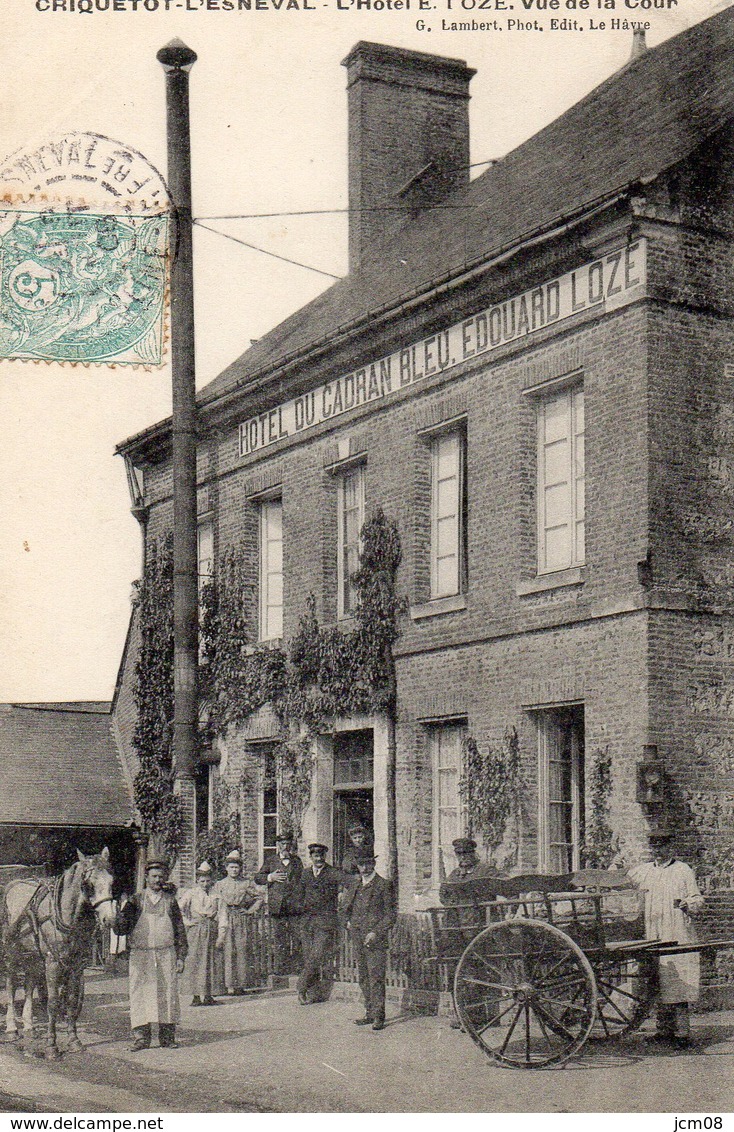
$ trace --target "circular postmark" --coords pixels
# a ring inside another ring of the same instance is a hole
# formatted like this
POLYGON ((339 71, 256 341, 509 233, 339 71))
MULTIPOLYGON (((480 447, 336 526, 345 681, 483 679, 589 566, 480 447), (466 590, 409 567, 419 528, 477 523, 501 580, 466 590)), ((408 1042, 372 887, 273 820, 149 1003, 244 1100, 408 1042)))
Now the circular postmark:
POLYGON ((0 357, 65 362, 157 365, 162 362, 166 295, 170 199, 162 176, 136 150, 96 134, 72 132, 35 148, 19 151, 0 164, 0 357))
POLYGON ((159 172, 135 149, 96 133, 72 131, 34 147, 24 147, 0 163, 0 199, 8 196, 13 200, 29 197, 38 200, 65 202, 72 206, 83 204, 89 208, 97 206, 114 210, 133 210, 137 213, 167 211, 170 205, 170 198, 164 181, 159 172))

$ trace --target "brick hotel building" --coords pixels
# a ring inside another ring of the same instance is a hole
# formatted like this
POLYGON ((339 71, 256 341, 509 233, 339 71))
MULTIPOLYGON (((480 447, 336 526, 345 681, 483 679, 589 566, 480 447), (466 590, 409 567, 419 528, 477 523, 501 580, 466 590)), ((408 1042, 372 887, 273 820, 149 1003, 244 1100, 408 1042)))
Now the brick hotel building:
MULTIPOLYGON (((650 51, 639 42, 630 62, 549 126, 469 181, 469 69, 463 61, 358 42, 346 60, 349 116, 350 273, 257 342, 199 393, 198 501, 201 573, 208 574, 229 548, 240 548, 254 595, 251 637, 264 643, 292 639, 311 593, 322 624, 353 625, 351 577, 364 518, 378 505, 398 524, 403 552, 397 587, 410 603, 397 644, 397 833, 401 908, 432 898, 466 818, 459 785, 468 736, 480 751, 500 747, 507 732, 517 733, 522 774, 521 824, 513 867, 562 873, 581 864, 599 762, 611 760, 608 818, 620 859, 632 861, 646 848, 649 825, 663 813, 677 828, 679 848, 719 893, 718 916, 730 907, 734 747, 734 13, 729 8, 650 51)), ((312 796, 303 821, 303 841, 325 840, 338 855, 348 818, 358 814, 373 823, 380 861, 387 861, 387 720, 379 716, 333 718, 315 738, 312 796)), ((245 767, 258 776, 259 789, 240 815, 243 847, 250 871, 272 839, 279 804, 267 757, 278 727, 266 707, 215 739, 200 776, 238 782, 245 767)), ((121 443, 151 544, 172 525, 170 420, 121 443)), ((132 696, 138 629, 133 618, 116 698, 117 725, 131 760, 132 696)))

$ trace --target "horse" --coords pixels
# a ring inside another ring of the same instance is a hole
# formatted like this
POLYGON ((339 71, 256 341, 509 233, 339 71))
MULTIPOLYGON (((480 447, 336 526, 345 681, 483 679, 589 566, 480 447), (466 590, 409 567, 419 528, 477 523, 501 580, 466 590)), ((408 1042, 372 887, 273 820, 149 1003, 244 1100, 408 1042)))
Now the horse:
POLYGON ((25 1032, 32 1030, 32 997, 34 987, 38 987, 40 1000, 46 1000, 48 1015, 46 1057, 52 1059, 59 1056, 55 1030, 60 1016, 65 1017, 69 1034, 68 1049, 76 1051, 84 1048, 77 1034, 76 1027, 83 1001, 84 974, 97 924, 112 927, 116 909, 112 894, 113 877, 109 869, 109 851, 105 847, 100 854, 89 857, 77 850, 78 859, 59 876, 53 879, 21 878, 10 882, 6 887, 0 916, 2 945, 7 969, 8 1004, 7 1031, 17 1033, 14 999, 20 975, 25 985, 26 999, 23 1014, 25 1032))

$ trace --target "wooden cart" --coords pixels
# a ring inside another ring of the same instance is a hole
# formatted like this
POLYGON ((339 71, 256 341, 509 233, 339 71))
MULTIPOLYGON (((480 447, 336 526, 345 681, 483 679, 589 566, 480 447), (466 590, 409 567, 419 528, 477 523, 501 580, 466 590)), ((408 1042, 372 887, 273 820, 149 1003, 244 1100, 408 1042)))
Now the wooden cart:
POLYGON ((431 910, 438 959, 453 979, 454 1008, 463 1028, 490 1058, 506 1067, 539 1068, 562 1065, 590 1039, 608 1040, 637 1029, 651 1011, 655 998, 659 958, 678 953, 734 948, 734 940, 685 945, 659 940, 645 940, 640 894, 622 871, 589 870, 563 877, 537 875, 493 880, 460 887, 461 901, 431 910))

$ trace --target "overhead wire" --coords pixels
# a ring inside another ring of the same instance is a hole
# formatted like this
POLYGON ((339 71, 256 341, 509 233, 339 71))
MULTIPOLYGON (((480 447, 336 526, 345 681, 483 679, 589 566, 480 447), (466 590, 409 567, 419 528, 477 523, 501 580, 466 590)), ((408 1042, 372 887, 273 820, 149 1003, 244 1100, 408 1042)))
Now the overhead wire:
MULTIPOLYGON (((201 220, 213 221, 270 218, 291 217, 325 215, 337 215, 370 212, 416 212, 415 208, 406 206, 374 206, 361 208, 319 209, 263 213, 237 214, 197 217, 194 222, 201 220)), ((462 210, 473 209, 475 205, 464 204, 460 205, 430 205, 431 210, 462 210)))
MULTIPOLYGON (((193 219, 193 224, 224 238, 267 256, 337 281, 343 277, 335 274, 276 253, 232 235, 211 227, 206 222, 255 219, 269 219, 304 216, 340 215, 369 212, 415 212, 415 208, 399 205, 386 205, 358 208, 318 209, 242 214, 233 214, 197 217, 193 219)), ((471 204, 439 205, 430 206, 432 210, 472 210, 475 206, 471 204)), ((462 169, 495 164, 497 159, 489 159, 485 161, 472 163, 462 169)))
POLYGON ((203 223, 198 219, 194 219, 193 224, 217 235, 246 247, 250 249, 288 264, 294 265, 337 281, 343 278, 338 275, 273 252, 231 235, 220 231, 203 223))
MULTIPOLYGON (((199 217, 193 222, 269 218, 327 215, 338 215, 367 212, 414 212, 415 208, 410 206, 394 205, 384 205, 359 208, 350 208, 318 209, 242 214, 233 214, 199 217)), ((469 204, 440 204, 430 206, 431 210, 459 210, 472 209, 476 206, 469 204)), ((464 169, 496 164, 499 159, 490 159, 480 162, 476 162, 459 168, 464 169)), ((460 170, 458 168, 444 171, 448 173, 460 170)))

